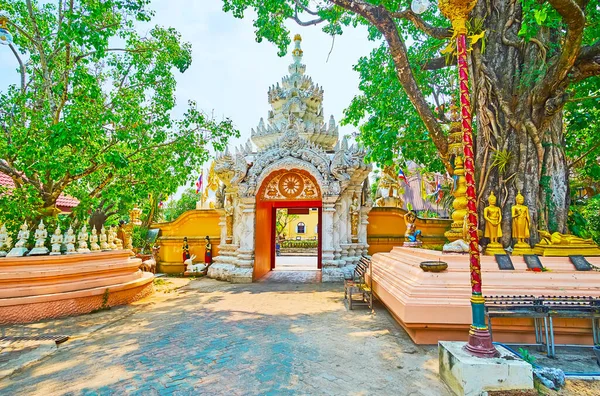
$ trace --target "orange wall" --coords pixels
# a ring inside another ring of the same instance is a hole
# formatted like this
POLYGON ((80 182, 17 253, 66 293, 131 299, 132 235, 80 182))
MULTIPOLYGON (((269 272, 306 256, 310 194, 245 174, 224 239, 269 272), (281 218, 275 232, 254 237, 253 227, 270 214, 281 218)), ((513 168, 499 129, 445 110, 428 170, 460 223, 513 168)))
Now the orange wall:
POLYGON ((220 243, 220 229, 219 225, 220 217, 220 211, 213 209, 188 210, 172 222, 162 223, 155 223, 151 225, 152 229, 161 229, 161 235, 157 241, 161 247, 159 256, 158 271, 168 273, 180 273, 184 271, 182 255, 183 238, 187 236, 190 249, 190 254, 197 256, 194 262, 204 262, 205 246, 205 237, 209 236, 212 243, 212 254, 213 260, 219 254, 218 246, 220 243))
POLYGON ((271 270, 271 260, 272 256, 274 231, 272 226, 273 220, 272 211, 273 213, 273 202, 258 201, 256 209, 256 215, 255 258, 253 276, 253 280, 259 279, 271 270))
MULTIPOLYGON (((407 212, 406 210, 392 207, 375 207, 369 213, 369 223, 367 227, 367 234, 370 255, 380 252, 389 252, 395 246, 401 246, 404 241, 404 235, 406 231, 404 216, 407 212)), ((417 229, 422 231, 422 240, 425 247, 430 247, 442 245, 447 242, 444 234, 450 227, 452 220, 448 219, 427 219, 417 218, 417 229)))

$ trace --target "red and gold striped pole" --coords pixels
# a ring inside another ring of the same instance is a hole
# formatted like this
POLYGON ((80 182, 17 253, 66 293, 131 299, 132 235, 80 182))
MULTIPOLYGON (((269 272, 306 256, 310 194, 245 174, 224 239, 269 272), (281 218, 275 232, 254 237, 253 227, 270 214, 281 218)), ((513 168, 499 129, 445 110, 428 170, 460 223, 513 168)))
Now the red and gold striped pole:
POLYGON ((492 343, 491 336, 485 321, 484 306, 484 299, 482 295, 482 286, 479 243, 475 177, 473 143, 472 122, 467 60, 466 30, 466 22, 468 15, 476 4, 478 0, 439 0, 440 10, 444 16, 451 20, 456 38, 460 94, 461 117, 462 121, 465 176, 467 185, 466 195, 467 199, 470 271, 470 275, 472 291, 471 301, 472 313, 472 322, 469 333, 469 340, 465 349, 473 355, 480 357, 494 357, 499 354, 492 343))

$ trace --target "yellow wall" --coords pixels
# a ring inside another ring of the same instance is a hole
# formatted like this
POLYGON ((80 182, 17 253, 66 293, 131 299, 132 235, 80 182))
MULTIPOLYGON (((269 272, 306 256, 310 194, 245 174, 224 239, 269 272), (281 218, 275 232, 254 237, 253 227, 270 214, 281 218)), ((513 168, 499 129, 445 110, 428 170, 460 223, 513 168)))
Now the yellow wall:
POLYGON ((297 215, 299 218, 290 222, 287 227, 285 232, 286 234, 286 239, 291 240, 296 240, 297 235, 303 240, 310 239, 316 239, 318 235, 316 228, 318 224, 318 210, 310 210, 309 215, 297 215), (304 221, 305 225, 305 234, 299 234, 296 232, 297 228, 297 224, 304 221))
MULTIPOLYGON (((369 212, 369 216, 367 230, 369 249, 369 255, 380 252, 390 252, 394 246, 401 246, 404 241, 404 235, 406 228, 404 220, 404 215, 408 212, 404 209, 389 207, 376 207, 369 212)), ((423 245, 427 247, 440 246, 447 242, 444 236, 444 232, 448 230, 452 222, 452 219, 424 219, 418 218, 416 224, 418 230, 421 230, 423 245)))
POLYGON ((212 254, 213 260, 219 254, 218 246, 220 243, 220 234, 219 219, 221 214, 219 210, 211 209, 189 210, 172 222, 162 223, 155 223, 151 225, 152 229, 161 229, 161 235, 158 239, 158 244, 161 246, 157 271, 167 273, 182 273, 184 270, 182 255, 183 238, 187 236, 191 254, 197 256, 194 262, 204 262, 205 246, 205 237, 209 235, 212 245, 212 254))

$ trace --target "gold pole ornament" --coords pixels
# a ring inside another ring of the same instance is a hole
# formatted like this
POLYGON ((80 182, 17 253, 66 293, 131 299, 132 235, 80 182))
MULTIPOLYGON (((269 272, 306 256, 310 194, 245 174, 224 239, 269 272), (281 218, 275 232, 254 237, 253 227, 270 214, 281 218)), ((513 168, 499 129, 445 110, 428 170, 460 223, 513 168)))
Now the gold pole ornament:
POLYGON ((466 22, 469 14, 475 6, 478 0, 439 0, 438 6, 442 14, 443 15, 450 20, 453 26, 454 36, 461 34, 467 34, 466 22))

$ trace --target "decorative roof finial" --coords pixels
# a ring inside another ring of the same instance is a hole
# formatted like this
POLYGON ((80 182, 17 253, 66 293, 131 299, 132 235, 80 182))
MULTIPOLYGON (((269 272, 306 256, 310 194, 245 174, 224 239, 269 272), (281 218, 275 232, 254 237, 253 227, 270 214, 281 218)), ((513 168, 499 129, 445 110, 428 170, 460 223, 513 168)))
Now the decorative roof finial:
POLYGON ((302 37, 298 34, 297 33, 294 37, 295 48, 292 52, 294 63, 299 65, 302 59, 303 54, 303 50, 301 48, 302 37))

